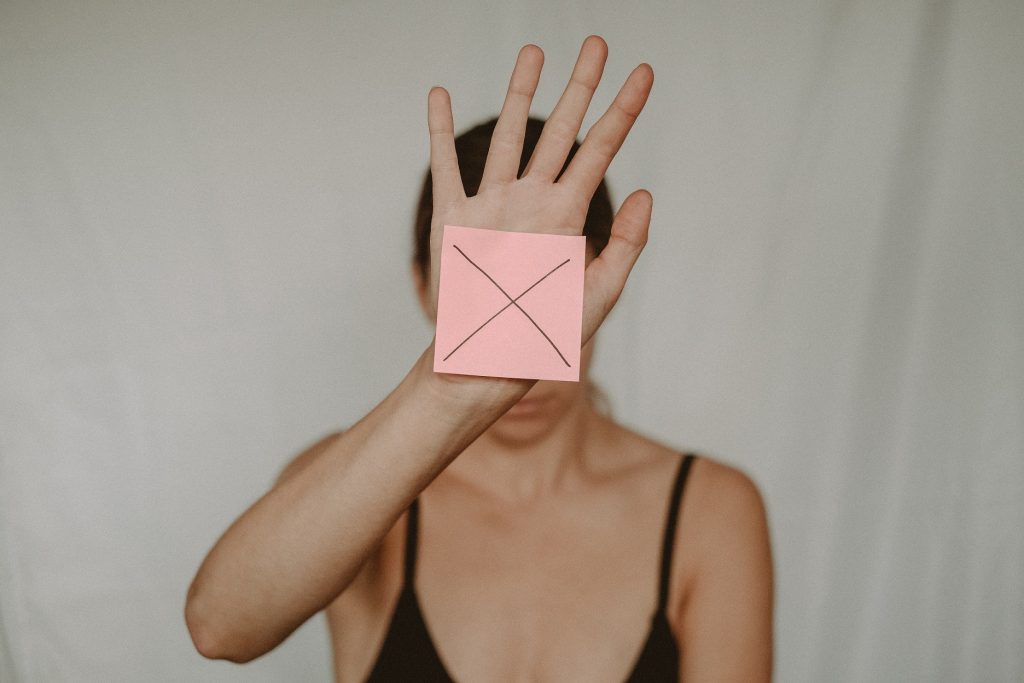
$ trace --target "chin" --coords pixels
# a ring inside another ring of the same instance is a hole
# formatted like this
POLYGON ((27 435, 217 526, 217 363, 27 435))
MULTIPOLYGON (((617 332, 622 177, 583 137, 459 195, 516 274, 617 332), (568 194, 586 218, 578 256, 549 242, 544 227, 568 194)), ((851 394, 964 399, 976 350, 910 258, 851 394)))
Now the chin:
POLYGON ((523 447, 542 440, 555 427, 551 415, 529 416, 518 416, 506 414, 497 420, 488 430, 490 437, 506 445, 516 447, 523 447))

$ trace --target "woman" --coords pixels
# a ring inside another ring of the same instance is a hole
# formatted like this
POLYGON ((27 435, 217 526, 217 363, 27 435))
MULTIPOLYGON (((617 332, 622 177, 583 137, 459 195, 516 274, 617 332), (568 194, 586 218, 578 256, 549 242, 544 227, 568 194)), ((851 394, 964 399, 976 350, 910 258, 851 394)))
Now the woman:
POLYGON ((414 275, 424 312, 435 318, 441 225, 449 224, 528 232, 587 234, 581 382, 538 381, 433 373, 433 341, 398 386, 366 416, 346 431, 327 436, 289 462, 274 486, 230 526, 207 555, 189 589, 184 616, 196 647, 204 656, 245 663, 275 648, 309 617, 326 608, 337 680, 502 681, 768 681, 772 666, 772 564, 764 506, 756 486, 743 472, 705 456, 683 454, 617 425, 593 406, 587 373, 596 330, 616 301, 646 240, 653 199, 639 190, 624 201, 610 226, 604 173, 645 103, 654 79, 649 64, 634 68, 608 110, 578 146, 575 138, 603 70, 608 48, 601 37, 587 37, 563 95, 541 132, 528 114, 544 57, 534 44, 521 48, 499 118, 460 137, 457 149, 448 93, 438 86, 429 91, 430 172, 421 206, 414 275), (471 149, 483 136, 489 144, 483 169, 471 149))

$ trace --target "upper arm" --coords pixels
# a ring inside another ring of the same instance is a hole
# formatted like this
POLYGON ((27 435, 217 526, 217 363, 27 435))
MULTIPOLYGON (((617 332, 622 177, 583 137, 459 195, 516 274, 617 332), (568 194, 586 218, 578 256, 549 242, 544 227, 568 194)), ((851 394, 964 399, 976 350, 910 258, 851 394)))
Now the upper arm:
POLYGON ((773 661, 773 572, 768 523, 764 502, 756 484, 739 469, 709 461, 701 498, 700 535, 698 567, 690 595, 686 597, 681 620, 683 625, 682 672, 685 681, 745 682, 771 681, 773 661))
POLYGON ((275 482, 275 487, 293 476, 306 467, 320 456, 335 439, 339 437, 342 433, 340 430, 329 434, 323 437, 292 458, 282 469, 278 475, 275 482))

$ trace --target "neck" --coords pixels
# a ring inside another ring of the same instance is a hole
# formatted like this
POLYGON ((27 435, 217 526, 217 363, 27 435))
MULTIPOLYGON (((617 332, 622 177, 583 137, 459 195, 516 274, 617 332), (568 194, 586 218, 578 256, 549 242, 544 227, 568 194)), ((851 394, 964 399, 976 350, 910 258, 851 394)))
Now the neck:
POLYGON ((467 481, 476 488, 497 499, 516 504, 532 505, 555 496, 569 488, 585 469, 586 456, 590 451, 590 439, 599 416, 585 399, 574 402, 545 432, 527 437, 522 436, 523 430, 514 430, 510 424, 496 423, 471 444, 448 468, 458 479, 467 481))

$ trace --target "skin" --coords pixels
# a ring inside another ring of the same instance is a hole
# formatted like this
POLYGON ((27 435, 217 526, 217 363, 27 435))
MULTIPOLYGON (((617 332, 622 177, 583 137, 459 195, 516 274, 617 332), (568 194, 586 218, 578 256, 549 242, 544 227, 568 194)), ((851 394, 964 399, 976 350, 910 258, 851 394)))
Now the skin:
MULTIPOLYGON (((329 623, 337 681, 360 681, 367 675, 382 641, 400 587, 407 506, 418 495, 421 506, 416 588, 424 617, 444 664, 457 680, 622 681, 631 669, 648 631, 656 597, 661 536, 679 453, 600 416, 585 399, 596 330, 614 305, 646 241, 652 206, 651 194, 639 189, 624 200, 614 219, 609 245, 586 265, 581 383, 443 375, 432 371, 433 341, 399 385, 365 417, 343 432, 328 435, 295 457, 283 470, 275 486, 236 519, 207 554, 189 588, 184 617, 195 646, 206 657, 244 663, 273 649, 311 616, 324 609, 329 623)), ((589 199, 646 102, 654 75, 647 63, 634 68, 606 113, 592 126, 564 176, 555 182, 603 72, 608 47, 599 36, 585 39, 570 81, 549 119, 523 175, 517 178, 522 136, 544 57, 539 47, 530 44, 520 50, 490 148, 479 193, 467 199, 459 177, 449 94, 436 85, 427 96, 434 197, 429 275, 412 272, 420 302, 429 319, 436 317, 438 255, 442 223, 532 232, 581 235, 589 199)), ((770 681, 772 665, 772 563, 765 506, 756 485, 741 471, 702 454, 691 469, 677 527, 667 612, 681 651, 681 679, 688 681, 770 681)))

